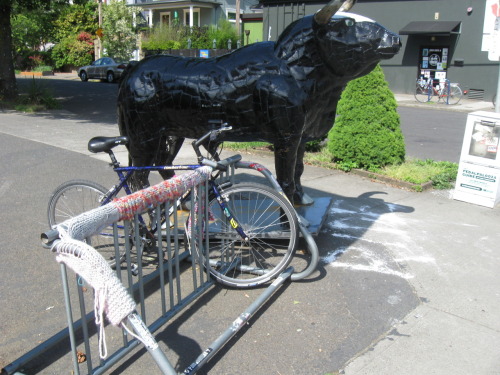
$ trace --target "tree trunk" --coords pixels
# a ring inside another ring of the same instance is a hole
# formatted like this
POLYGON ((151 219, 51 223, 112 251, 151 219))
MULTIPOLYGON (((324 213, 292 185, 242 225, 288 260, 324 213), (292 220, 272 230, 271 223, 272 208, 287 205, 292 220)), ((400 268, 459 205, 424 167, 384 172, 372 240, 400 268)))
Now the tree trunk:
POLYGON ((10 18, 11 14, 11 1, 0 1, 0 100, 10 99, 11 100, 16 98, 18 93, 12 55, 12 42, 10 18))

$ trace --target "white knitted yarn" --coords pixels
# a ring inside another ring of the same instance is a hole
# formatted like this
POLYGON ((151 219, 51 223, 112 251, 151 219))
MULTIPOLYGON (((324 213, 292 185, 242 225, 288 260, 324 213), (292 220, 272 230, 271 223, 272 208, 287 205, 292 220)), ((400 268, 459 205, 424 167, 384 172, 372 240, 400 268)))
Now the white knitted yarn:
POLYGON ((65 235, 53 248, 58 254, 56 258, 58 262, 61 262, 78 274, 90 285, 95 289, 95 319, 100 331, 100 339, 99 346, 101 358, 105 358, 107 354, 104 331, 103 313, 105 313, 107 318, 113 325, 118 326, 135 310, 136 305, 133 299, 117 277, 105 259, 94 249, 85 243, 73 239, 65 235))
POLYGON ((119 212, 115 205, 109 204, 85 212, 62 223, 62 226, 69 237, 78 240, 82 241, 87 238, 98 233, 104 228, 111 225, 119 220, 119 212))

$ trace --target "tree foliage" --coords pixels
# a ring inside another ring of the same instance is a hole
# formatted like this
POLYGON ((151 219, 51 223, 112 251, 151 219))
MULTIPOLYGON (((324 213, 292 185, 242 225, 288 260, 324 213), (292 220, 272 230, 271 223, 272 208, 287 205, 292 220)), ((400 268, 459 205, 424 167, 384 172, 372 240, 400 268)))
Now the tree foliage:
POLYGON ((404 161, 405 153, 404 139, 400 127, 400 119, 397 110, 397 104, 393 94, 389 88, 381 67, 377 66, 370 74, 355 80, 350 81, 343 93, 337 107, 337 116, 334 126, 329 133, 328 148, 336 162, 344 169, 358 168, 375 169, 387 165, 400 163, 404 161))
POLYGON ((57 43, 66 39, 71 36, 75 37, 83 32, 95 35, 98 28, 98 23, 97 6, 95 2, 87 2, 83 4, 74 4, 68 7, 65 7, 58 17, 54 22, 54 38, 53 42, 57 43))
POLYGON ((132 53, 137 47, 137 35, 134 26, 134 15, 141 11, 139 7, 128 7, 124 1, 120 0, 112 0, 102 8, 103 17, 102 26, 104 32, 103 41, 103 47, 107 55, 118 59, 127 60, 131 58, 132 53))
POLYGON ((11 19, 12 35, 14 52, 19 54, 27 50, 34 50, 38 48, 42 45, 50 41, 53 28, 53 15, 47 12, 33 11, 26 11, 28 12, 13 15, 11 19))
MULTIPOLYGON (((52 15, 68 3, 68 0, 0 0, 0 99, 5 98, 13 98, 17 97, 17 88, 14 67, 14 51, 15 51, 12 34, 12 26, 11 19, 18 15, 28 13, 35 10, 39 13, 45 13, 45 15, 38 14, 37 16, 42 17, 52 15)), ((30 32, 29 38, 33 38, 36 33, 30 32)), ((76 4, 87 0, 75 0, 76 4)), ((32 22, 30 26, 37 27, 41 25, 35 25, 32 22)), ((42 42, 45 40, 42 36, 39 40, 42 42)), ((24 19, 21 23, 28 22, 24 19)), ((33 41, 25 43, 29 45, 33 41)))

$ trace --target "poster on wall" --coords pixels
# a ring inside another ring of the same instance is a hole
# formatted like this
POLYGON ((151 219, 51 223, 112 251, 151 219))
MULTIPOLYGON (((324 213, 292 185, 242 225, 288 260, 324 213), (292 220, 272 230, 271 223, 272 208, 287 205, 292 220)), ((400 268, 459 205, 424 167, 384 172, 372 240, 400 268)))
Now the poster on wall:
POLYGON ((488 57, 490 61, 500 61, 500 0, 486 0, 485 15, 484 20, 483 33, 482 46, 481 51, 489 51, 488 57))
POLYGON ((430 78, 437 81, 434 83, 439 83, 439 80, 443 80, 446 79, 446 74, 448 66, 448 59, 449 47, 445 46, 441 47, 431 46, 424 46, 420 48, 419 71, 419 77, 430 78))

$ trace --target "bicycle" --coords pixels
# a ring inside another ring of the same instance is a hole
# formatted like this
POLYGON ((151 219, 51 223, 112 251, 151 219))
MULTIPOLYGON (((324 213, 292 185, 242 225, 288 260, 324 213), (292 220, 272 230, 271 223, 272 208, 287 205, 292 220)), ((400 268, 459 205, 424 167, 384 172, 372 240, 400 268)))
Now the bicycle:
MULTIPOLYGON (((51 228, 58 224, 87 210, 108 204, 123 190, 127 195, 132 193, 129 183, 131 178, 137 171, 184 170, 194 170, 206 164, 214 168, 208 182, 210 194, 208 201, 210 216, 208 223, 209 241, 208 251, 196 243, 191 247, 201 259, 208 253, 209 272, 221 283, 233 287, 249 287, 265 283, 279 275, 290 263, 295 253, 299 235, 299 224, 295 210, 283 193, 265 185, 253 183, 243 183, 233 184, 229 181, 218 182, 219 173, 240 162, 241 156, 235 155, 220 161, 217 151, 212 155, 215 160, 211 160, 202 156, 200 149, 201 144, 208 150, 206 142, 215 141, 222 132, 232 130, 224 123, 221 128, 210 131, 197 140, 193 141, 192 145, 198 160, 198 164, 188 165, 156 166, 133 166, 121 167, 113 152, 114 147, 127 144, 128 137, 94 137, 89 141, 88 148, 92 153, 105 152, 110 156, 112 168, 120 180, 110 190, 91 181, 81 180, 71 180, 57 187, 49 200, 48 211, 48 221, 51 228)), ((111 255, 105 253, 108 247, 113 248, 112 243, 117 236, 116 232, 120 231, 120 239, 145 248, 147 253, 155 250, 157 241, 161 241, 156 234, 159 227, 154 219, 149 221, 139 214, 139 235, 127 233, 123 226, 106 228, 88 240, 112 265, 117 266, 124 260, 124 254, 117 260, 113 249, 111 255), (140 237, 140 244, 133 240, 140 237)), ((169 217, 173 210, 181 208, 190 197, 187 192, 167 213, 162 213, 161 226, 170 226, 169 217)))
POLYGON ((438 85, 434 85, 434 80, 431 78, 426 79, 423 77, 417 79, 415 94, 414 95, 417 101, 424 103, 437 101, 438 102, 442 100, 447 104, 452 105, 458 104, 462 98, 463 93, 458 83, 452 83, 448 80, 440 81, 438 85))

